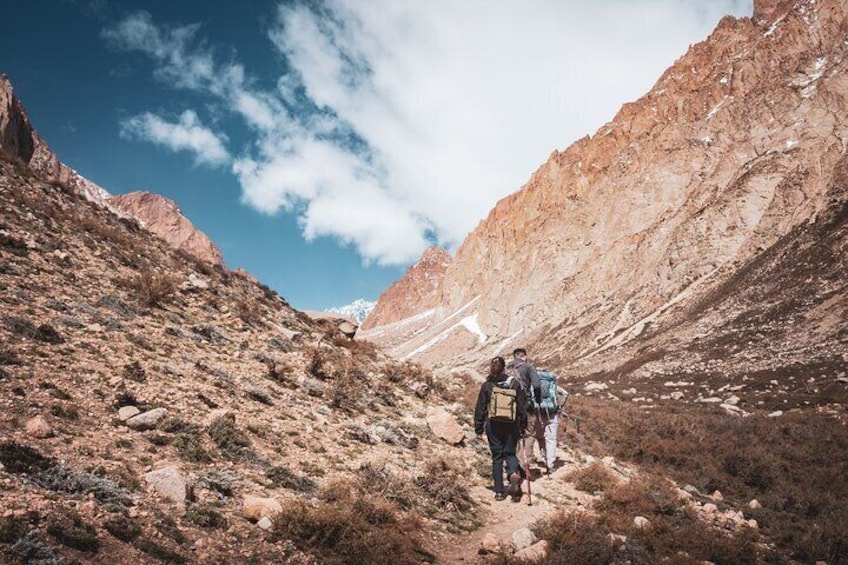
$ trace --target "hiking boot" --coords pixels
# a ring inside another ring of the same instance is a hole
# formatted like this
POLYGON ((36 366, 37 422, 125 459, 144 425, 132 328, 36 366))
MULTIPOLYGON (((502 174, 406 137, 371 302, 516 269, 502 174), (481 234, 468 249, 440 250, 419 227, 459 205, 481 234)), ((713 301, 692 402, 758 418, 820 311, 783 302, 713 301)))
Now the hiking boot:
POLYGON ((509 476, 509 485, 508 494, 512 497, 513 501, 520 500, 522 494, 520 484, 520 476, 516 473, 514 473, 509 476))
POLYGON ((498 492, 500 493, 496 493, 494 497, 495 501, 501 501, 505 500, 506 497, 504 493, 498 492))

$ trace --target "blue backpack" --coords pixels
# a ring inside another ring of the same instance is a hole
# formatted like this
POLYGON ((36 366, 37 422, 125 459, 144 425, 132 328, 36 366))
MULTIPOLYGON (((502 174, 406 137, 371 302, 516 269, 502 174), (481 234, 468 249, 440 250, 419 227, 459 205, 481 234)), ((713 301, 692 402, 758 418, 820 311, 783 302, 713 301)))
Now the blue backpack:
POLYGON ((568 397, 568 393, 562 389, 557 388, 556 376, 553 372, 539 370, 537 372, 540 379, 541 395, 541 403, 536 403, 535 399, 532 399, 532 407, 535 412, 544 413, 550 416, 558 414, 568 397), (562 398, 561 402, 558 398, 562 398))

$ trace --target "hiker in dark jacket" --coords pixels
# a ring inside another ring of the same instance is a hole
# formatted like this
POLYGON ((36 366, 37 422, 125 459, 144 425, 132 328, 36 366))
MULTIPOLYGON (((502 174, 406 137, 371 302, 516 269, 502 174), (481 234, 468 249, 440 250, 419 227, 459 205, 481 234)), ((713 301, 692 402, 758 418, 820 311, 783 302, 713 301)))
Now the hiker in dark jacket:
MULTIPOLYGON (((541 402, 541 382, 535 367, 527 361, 527 351, 523 348, 516 348, 513 353, 513 358, 507 366, 507 372, 516 376, 526 394, 526 406, 525 408, 528 413, 532 412, 531 401, 534 397, 537 405, 541 402)), ((529 469, 530 462, 525 448, 529 448, 532 452, 532 439, 525 445, 525 437, 526 433, 523 433, 516 447, 519 463, 522 469, 529 469)))
POLYGON ((508 493, 515 502, 521 499, 521 479, 516 451, 519 439, 527 426, 526 400, 520 384, 505 374, 505 360, 501 357, 496 357, 491 361, 489 374, 479 391, 475 412, 475 431, 478 436, 486 433, 492 457, 492 468, 495 496, 496 501, 505 499, 503 472, 503 467, 506 462, 510 487, 508 493), (490 418, 489 409, 493 391, 497 387, 515 391, 515 421, 494 420, 490 418))

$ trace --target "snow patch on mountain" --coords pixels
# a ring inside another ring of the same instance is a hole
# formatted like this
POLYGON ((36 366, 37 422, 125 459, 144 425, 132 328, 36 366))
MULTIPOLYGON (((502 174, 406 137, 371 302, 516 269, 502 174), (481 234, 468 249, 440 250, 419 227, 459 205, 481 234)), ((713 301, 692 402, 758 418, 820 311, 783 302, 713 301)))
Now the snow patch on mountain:
POLYGON ((335 308, 331 308, 328 312, 350 317, 354 319, 360 325, 372 310, 376 304, 376 302, 369 301, 362 299, 358 299, 347 305, 335 308))

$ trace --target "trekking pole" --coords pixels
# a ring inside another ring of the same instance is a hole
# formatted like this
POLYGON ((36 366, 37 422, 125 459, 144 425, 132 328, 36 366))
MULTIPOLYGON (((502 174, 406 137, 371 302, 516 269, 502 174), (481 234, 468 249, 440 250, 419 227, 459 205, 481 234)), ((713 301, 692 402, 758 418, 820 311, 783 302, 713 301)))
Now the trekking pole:
POLYGON ((525 436, 524 444, 525 466, 524 464, 525 476, 527 480, 528 498, 528 505, 532 507, 531 477, 529 469, 530 464, 528 452, 528 442, 525 436))

